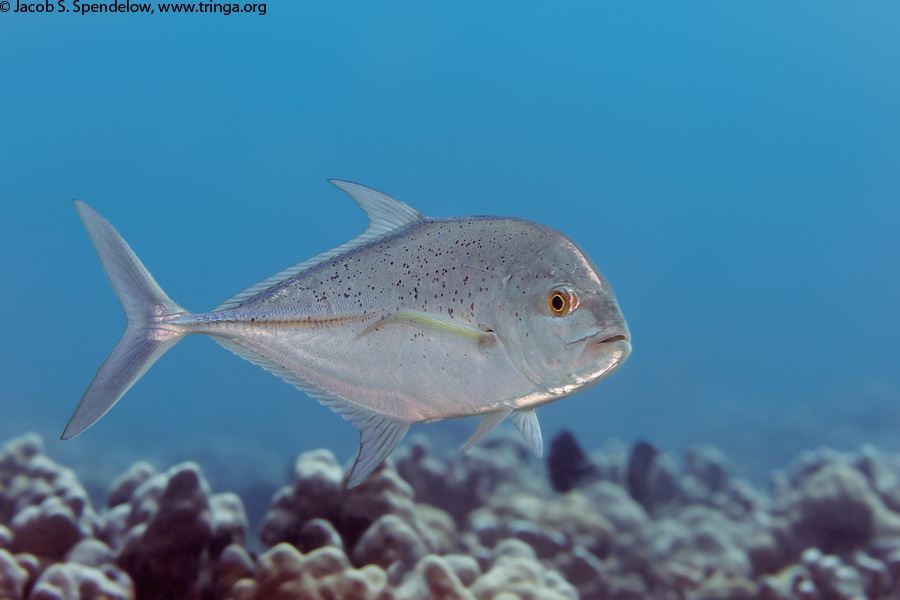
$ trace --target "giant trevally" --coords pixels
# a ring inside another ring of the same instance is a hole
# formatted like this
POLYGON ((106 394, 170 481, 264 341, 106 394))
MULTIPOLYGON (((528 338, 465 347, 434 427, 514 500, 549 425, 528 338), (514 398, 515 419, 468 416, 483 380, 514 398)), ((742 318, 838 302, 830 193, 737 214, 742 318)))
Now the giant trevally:
POLYGON ((360 431, 360 450, 348 478, 348 488, 359 484, 391 453, 412 424, 483 414, 483 420, 463 447, 464 452, 510 415, 535 455, 542 455, 542 437, 534 408, 586 389, 618 369, 631 353, 630 334, 611 287, 585 253, 565 235, 549 227, 522 219, 487 216, 431 219, 388 195, 352 182, 330 180, 360 205, 370 220, 367 230, 352 240, 266 278, 225 301, 210 312, 190 313, 169 298, 111 224, 86 204, 76 200, 75 206, 128 319, 124 333, 91 382, 63 433, 63 440, 79 434, 103 416, 163 353, 188 334, 206 334, 227 349, 284 379, 350 421, 360 431))

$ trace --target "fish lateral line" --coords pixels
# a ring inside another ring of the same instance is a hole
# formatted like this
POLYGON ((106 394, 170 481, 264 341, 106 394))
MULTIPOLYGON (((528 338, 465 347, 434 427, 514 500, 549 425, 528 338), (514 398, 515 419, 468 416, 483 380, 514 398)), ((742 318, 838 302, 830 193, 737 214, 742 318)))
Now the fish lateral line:
POLYGON ((370 314, 337 316, 329 317, 317 317, 300 315, 287 318, 282 317, 274 318, 266 316, 242 315, 224 315, 214 312, 186 316, 182 316, 171 322, 177 324, 214 325, 237 325, 253 327, 264 327, 271 326, 289 328, 312 328, 337 326, 369 320, 374 316, 370 314))
POLYGON ((401 323, 420 326, 454 334, 472 339, 481 346, 491 345, 496 341, 496 334, 491 330, 486 330, 464 322, 453 319, 449 317, 410 309, 401 309, 382 318, 363 330, 355 339, 358 339, 381 328, 392 324, 401 323))

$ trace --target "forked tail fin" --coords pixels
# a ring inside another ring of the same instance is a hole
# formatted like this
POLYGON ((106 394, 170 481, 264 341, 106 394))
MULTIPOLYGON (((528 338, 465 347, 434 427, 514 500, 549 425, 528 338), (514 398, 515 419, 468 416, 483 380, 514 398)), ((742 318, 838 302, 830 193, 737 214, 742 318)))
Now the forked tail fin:
POLYGON ((90 237, 105 272, 126 314, 127 322, 124 333, 94 377, 62 434, 61 439, 68 439, 80 433, 92 425, 110 409, 150 367, 155 361, 186 334, 183 328, 166 324, 161 317, 186 312, 167 296, 127 244, 106 219, 83 202, 75 200, 75 207, 90 237))

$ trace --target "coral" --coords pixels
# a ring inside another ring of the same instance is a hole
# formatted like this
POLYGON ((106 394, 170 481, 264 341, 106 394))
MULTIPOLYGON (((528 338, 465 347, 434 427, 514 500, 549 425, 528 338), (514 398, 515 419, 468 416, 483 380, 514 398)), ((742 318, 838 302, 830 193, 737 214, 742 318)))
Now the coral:
POLYGON ((552 439, 547 461, 548 478, 555 492, 567 492, 579 485, 598 476, 598 468, 591 463, 573 436, 565 430, 552 439))
POLYGON ((356 600, 373 600, 390 597, 381 595, 387 584, 386 574, 379 568, 370 564, 358 570, 352 567, 343 552, 333 547, 323 547, 304 555, 288 543, 280 543, 259 557, 254 579, 242 579, 235 584, 229 597, 235 600, 323 600, 331 598, 352 598, 356 600))
POLYGON ((530 452, 514 437, 500 432, 471 449, 459 459, 458 455, 450 460, 435 457, 426 438, 420 435, 411 436, 408 444, 397 452, 395 461, 397 472, 413 489, 418 502, 442 509, 452 516, 457 523, 462 523, 468 513, 484 504, 487 498, 522 491, 547 491, 547 484, 537 473, 535 461, 530 452))
POLYGON ((290 483, 276 493, 258 531, 264 550, 256 556, 241 498, 231 492, 212 494, 197 463, 182 463, 162 472, 140 461, 112 482, 104 507, 96 512, 73 472, 46 458, 39 437, 30 434, 7 442, 0 450, 0 598, 12 600, 113 599, 286 600, 345 598, 383 600, 630 600, 841 600, 900 597, 900 458, 865 447, 854 455, 825 450, 806 453, 774 477, 771 498, 734 476, 729 461, 711 446, 689 446, 682 462, 644 442, 628 448, 615 442, 586 455, 571 436, 560 438, 547 482, 519 443, 499 437, 463 456, 437 457, 421 438, 353 490, 344 488, 344 470, 328 450, 305 452, 296 459, 290 483))
POLYGON ((90 567, 71 562, 50 565, 42 573, 28 597, 29 600, 133 600, 135 596, 132 582, 124 572, 112 566, 101 568, 90 567))
POLYGON ((21 564, 17 557, 10 554, 7 550, 0 548, 0 598, 12 600, 21 600, 25 587, 31 576, 30 570, 21 564))
POLYGON ((717 492, 725 489, 729 480, 729 468, 728 459, 717 449, 708 445, 699 445, 695 444, 688 447, 685 452, 685 459, 684 472, 686 476, 693 476, 702 483, 705 488, 711 492, 717 492))
POLYGON ((474 600, 474 595, 468 590, 447 559, 434 555, 429 555, 421 560, 418 566, 427 586, 428 592, 432 597, 450 600, 474 600))
POLYGON ((803 552, 799 562, 788 566, 775 575, 762 576, 759 592, 759 600, 787 600, 795 597, 828 600, 845 600, 867 598, 879 598, 897 590, 886 590, 887 576, 883 564, 879 566, 873 559, 859 555, 846 561, 836 555, 827 555, 815 548, 809 548, 803 552))
POLYGON ((5 523, 12 534, 11 551, 61 559, 70 548, 83 538, 92 536, 96 519, 85 491, 71 470, 58 466, 43 455, 43 443, 37 435, 31 434, 10 441, 0 451, 0 523, 5 523))
POLYGON ((800 477, 784 499, 787 524, 797 548, 816 547, 827 553, 841 553, 866 545, 875 537, 895 537, 900 535, 900 516, 888 510, 878 495, 869 484, 864 473, 841 461, 830 461, 820 467, 800 477))
POLYGON ((118 562, 131 576, 143 599, 161 598, 172 599, 197 597, 206 582, 201 573, 218 560, 219 556, 229 544, 243 544, 247 525, 240 500, 232 494, 211 495, 197 464, 185 463, 174 467, 165 473, 153 475, 134 489, 128 501, 130 510, 117 525, 126 529, 118 562))
POLYGON ((533 549, 527 544, 518 540, 505 540, 499 544, 494 551, 486 572, 474 581, 470 590, 477 600, 487 600, 507 594, 511 597, 526 600, 578 600, 577 590, 556 571, 546 567, 537 561, 533 549))
POLYGON ((391 467, 383 467, 363 484, 350 490, 344 487, 344 471, 330 452, 322 450, 300 454, 295 464, 293 484, 277 492, 272 506, 263 521, 260 530, 260 539, 267 547, 286 542, 305 551, 327 546, 346 550, 357 565, 373 563, 387 569, 392 566, 395 574, 405 573, 414 567, 417 560, 429 553, 448 553, 455 528, 453 521, 446 513, 435 507, 415 504, 413 489, 391 467))
POLYGON ((418 561, 428 553, 424 543, 420 535, 397 515, 388 514, 379 518, 368 528, 354 548, 353 557, 355 564, 375 564, 383 568, 387 568, 396 563, 403 563, 406 570, 413 568, 418 561))

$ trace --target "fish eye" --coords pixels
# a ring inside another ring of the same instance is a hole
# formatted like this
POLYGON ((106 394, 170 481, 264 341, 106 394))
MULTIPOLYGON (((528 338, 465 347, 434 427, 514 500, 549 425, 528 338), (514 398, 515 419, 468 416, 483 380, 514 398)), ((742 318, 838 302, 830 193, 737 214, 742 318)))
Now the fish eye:
POLYGON ((562 317, 571 313, 577 306, 578 302, 577 297, 571 289, 564 287, 557 287, 550 292, 548 299, 548 307, 552 315, 556 317, 562 317))

